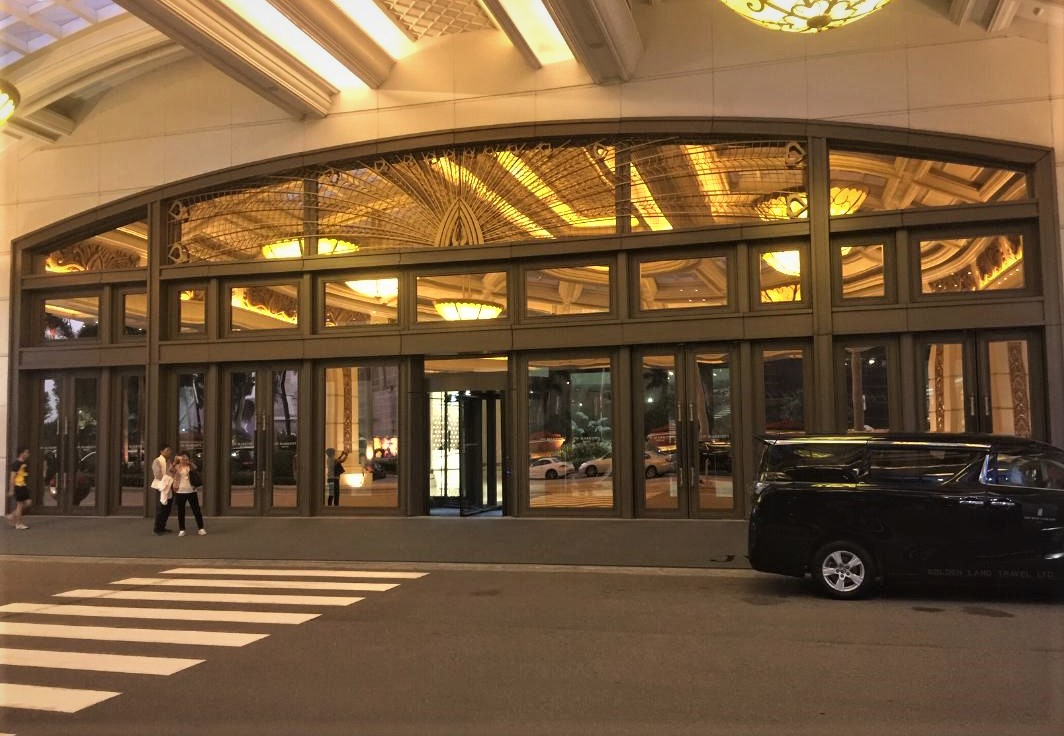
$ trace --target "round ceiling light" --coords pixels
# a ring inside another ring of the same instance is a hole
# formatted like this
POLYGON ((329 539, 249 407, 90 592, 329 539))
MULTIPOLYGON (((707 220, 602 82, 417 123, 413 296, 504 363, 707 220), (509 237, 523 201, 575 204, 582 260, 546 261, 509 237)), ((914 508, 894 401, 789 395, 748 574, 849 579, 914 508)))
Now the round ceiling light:
POLYGON ((14 84, 5 79, 0 79, 0 125, 6 122, 14 113, 20 102, 20 96, 14 84))
POLYGON ((729 8, 752 22, 772 30, 797 33, 814 33, 842 26, 861 19, 886 5, 891 0, 720 0, 729 8))

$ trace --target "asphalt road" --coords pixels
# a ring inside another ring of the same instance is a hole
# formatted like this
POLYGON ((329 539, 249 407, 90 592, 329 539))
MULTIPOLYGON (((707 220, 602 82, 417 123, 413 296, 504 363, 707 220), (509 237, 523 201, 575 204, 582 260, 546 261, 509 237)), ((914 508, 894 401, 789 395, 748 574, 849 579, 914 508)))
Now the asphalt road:
POLYGON ((36 707, 0 707, 0 732, 28 736, 151 734, 230 735, 567 735, 776 734, 1058 736, 1064 732, 1064 601, 1037 591, 894 589, 868 601, 841 603, 814 597, 801 581, 738 570, 589 569, 518 566, 406 565, 32 559, 7 557, 0 561, 0 698, 36 707), (295 604, 292 599, 206 600, 217 595, 318 596, 295 604), (69 689, 107 695, 97 703, 76 709, 80 698, 101 698, 69 689), (296 614, 257 622, 249 612, 296 614), (204 600, 155 600, 176 593, 204 600), (59 604, 111 609, 58 609, 59 604), (38 710, 44 704, 75 712, 38 710), (350 590, 368 584, 388 589, 350 590))

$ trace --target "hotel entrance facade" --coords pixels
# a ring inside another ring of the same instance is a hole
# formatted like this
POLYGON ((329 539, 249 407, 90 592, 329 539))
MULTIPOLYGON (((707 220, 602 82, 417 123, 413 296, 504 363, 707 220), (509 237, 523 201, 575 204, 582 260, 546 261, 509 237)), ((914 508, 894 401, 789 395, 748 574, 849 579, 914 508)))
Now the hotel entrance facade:
POLYGON ((205 473, 205 508, 210 515, 534 517, 745 519, 756 434, 781 431, 878 431, 991 432, 1050 440, 1062 434, 1064 371, 1046 356, 1062 354, 1052 155, 1047 149, 907 131, 903 144, 890 129, 800 122, 706 119, 643 119, 542 125, 531 138, 525 126, 385 140, 235 168, 138 194, 14 241, 9 435, 29 446, 39 464, 32 492, 43 514, 146 515, 152 511, 147 469, 162 442, 188 452, 205 473))

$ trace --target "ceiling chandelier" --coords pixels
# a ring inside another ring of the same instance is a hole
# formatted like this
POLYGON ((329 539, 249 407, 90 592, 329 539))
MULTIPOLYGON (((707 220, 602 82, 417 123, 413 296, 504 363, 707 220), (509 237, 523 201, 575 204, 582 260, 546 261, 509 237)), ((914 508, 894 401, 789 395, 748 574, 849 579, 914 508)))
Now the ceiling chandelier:
POLYGON ((886 5, 891 0, 720 0, 729 8, 752 22, 772 30, 797 33, 814 33, 845 25, 861 19, 886 5))
POLYGON ((0 78, 0 125, 4 124, 13 114, 20 102, 20 96, 16 88, 13 83, 5 79, 0 78))
POLYGON ((504 309, 501 305, 491 302, 469 299, 459 300, 439 300, 434 302, 434 309, 447 321, 484 320, 497 318, 504 309))
MULTIPOLYGON (((262 254, 268 259, 298 258, 304 255, 303 243, 301 238, 267 244, 261 248, 262 254)), ((317 238, 317 255, 338 255, 357 252, 360 246, 348 241, 331 238, 317 238)))
MULTIPOLYGON (((808 196, 805 191, 797 190, 774 195, 754 204, 759 217, 764 220, 808 219, 808 196)), ((831 187, 829 194, 829 209, 831 217, 852 214, 863 205, 868 195, 866 190, 856 187, 831 187)))
POLYGON ((348 287, 360 295, 384 301, 392 299, 397 296, 399 287, 397 278, 381 278, 379 279, 368 279, 354 280, 345 282, 348 287))
POLYGON ((761 257, 766 264, 779 273, 789 276, 796 277, 801 275, 801 259, 799 250, 785 250, 783 251, 771 251, 763 253, 761 257))

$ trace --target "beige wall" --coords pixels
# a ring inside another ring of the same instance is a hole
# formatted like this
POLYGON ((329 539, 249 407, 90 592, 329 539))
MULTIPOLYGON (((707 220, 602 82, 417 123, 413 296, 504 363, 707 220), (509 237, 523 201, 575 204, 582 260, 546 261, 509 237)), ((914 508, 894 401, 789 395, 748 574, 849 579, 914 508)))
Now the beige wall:
MULTIPOLYGON (((944 2, 902 1, 847 29, 808 37, 769 33, 737 17, 721 5, 700 0, 674 0, 634 6, 646 49, 632 81, 621 85, 595 86, 574 62, 531 71, 501 33, 483 32, 422 42, 419 53, 398 62, 384 89, 342 94, 325 120, 296 121, 202 61, 191 60, 139 77, 106 94, 69 137, 50 145, 34 142, 8 143, 0 154, 0 378, 8 384, 11 239, 70 215, 137 192, 213 170, 292 153, 393 136, 486 125, 557 120, 656 116, 749 117, 829 120, 945 132, 1049 146, 1055 150, 1058 211, 1064 212, 1064 27, 1015 21, 1006 34, 990 35, 973 21, 958 27, 944 15, 944 2)), ((0 455, 7 450, 6 422, 0 422, 0 455)), ((0 396, 0 416, 7 417, 7 391, 0 396)))

